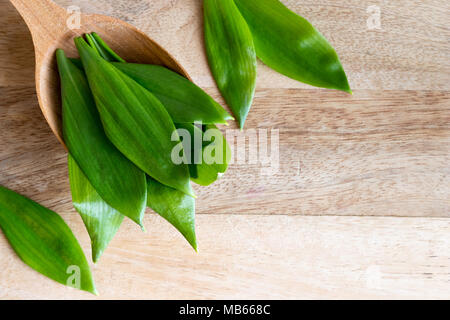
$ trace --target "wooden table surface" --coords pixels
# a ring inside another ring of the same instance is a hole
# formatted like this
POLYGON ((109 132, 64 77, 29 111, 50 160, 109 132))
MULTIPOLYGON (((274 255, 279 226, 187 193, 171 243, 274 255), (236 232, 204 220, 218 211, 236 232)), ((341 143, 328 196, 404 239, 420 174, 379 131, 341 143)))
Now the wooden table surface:
MULTIPOLYGON (((308 19, 328 38, 339 53, 355 95, 309 87, 278 74, 260 63, 255 101, 246 128, 279 129, 279 170, 271 175, 263 174, 258 165, 235 163, 221 181, 208 188, 198 188, 197 228, 200 251, 197 255, 169 224, 150 211, 145 220, 146 235, 130 222, 126 221, 102 259, 93 269, 100 298, 190 299, 259 298, 291 299, 304 298, 450 298, 450 35, 449 24, 450 2, 437 0, 400 0, 396 1, 366 0, 283 0, 288 6, 308 19), (381 29, 370 29, 367 22, 373 5, 380 7, 381 29)), ((0 0, 0 177, 0 183, 25 195, 60 213, 73 230, 90 259, 89 239, 80 218, 71 205, 65 152, 50 131, 38 107, 34 85, 34 58, 31 38, 23 21, 7 0, 0 0)), ((77 5, 85 12, 108 14, 125 20, 142 29, 177 58, 196 82, 219 101, 223 102, 208 69, 202 42, 202 0, 96 0, 55 0, 63 6, 77 5)), ((0 232, 0 299, 7 299, 86 299, 96 297, 55 283, 23 265, 0 232)))

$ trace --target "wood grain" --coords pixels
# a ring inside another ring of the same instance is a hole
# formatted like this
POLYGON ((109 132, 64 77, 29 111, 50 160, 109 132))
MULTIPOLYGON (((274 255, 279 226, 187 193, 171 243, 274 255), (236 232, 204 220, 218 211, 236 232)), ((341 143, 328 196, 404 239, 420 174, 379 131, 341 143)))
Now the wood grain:
MULTIPOLYGON (((448 20, 450 5, 449 1, 433 0, 401 0, 393 1, 371 0, 282 0, 287 6, 313 23, 327 38, 336 49, 341 59, 349 79, 352 89, 421 90, 450 90, 450 66, 448 62, 450 58, 450 34, 448 20), (367 11, 368 6, 379 6, 381 13, 381 30, 370 30, 367 26, 367 21, 370 15, 367 11)), ((59 4, 66 6, 77 4, 84 12, 105 13, 125 20, 139 27, 175 56, 197 83, 204 87, 215 87, 208 68, 203 47, 202 20, 202 0, 142 0, 134 1, 124 0, 106 1, 72 0, 55 0, 59 4)), ((258 68, 258 88, 312 88, 280 75, 261 64, 258 68)))
MULTIPOLYGON (((197 255, 167 223, 154 214, 144 219, 148 234, 144 234, 131 223, 125 223, 98 265, 92 267, 101 299, 143 299, 255 299, 370 298, 450 298, 449 281, 450 260, 448 235, 450 231, 450 219, 350 217, 252 216, 201 215, 197 220, 200 245, 200 251, 197 255)), ((70 289, 46 279, 29 268, 25 268, 2 238, 0 244, 1 267, 0 280, 0 298, 51 299, 96 299, 92 295, 70 289)), ((63 215, 85 248, 89 247, 88 237, 78 215, 63 215)))
MULTIPOLYGON (((234 163, 222 180, 209 188, 196 188, 200 252, 197 256, 170 226, 154 215, 147 216, 146 224, 149 234, 143 234, 127 221, 94 273, 102 298, 199 298, 450 298, 449 232, 450 204, 450 58, 448 17, 450 6, 448 2, 401 0, 393 2, 375 1, 288 0, 283 2, 312 21, 337 49, 354 90, 353 96, 332 91, 315 89, 289 80, 260 64, 256 99, 248 120, 247 129, 279 129, 279 170, 271 175, 263 174, 259 164, 234 163), (368 5, 378 5, 381 10, 382 30, 367 30, 368 5)), ((0 31, 0 182, 61 213, 89 253, 89 242, 81 220, 71 206, 65 154, 48 127, 38 107, 34 85, 33 45, 27 28, 8 1, 0 0, 0 14, 5 24, 0 31)), ((79 5, 84 12, 106 14, 125 20, 139 27, 174 55, 198 84, 223 104, 207 67, 202 40, 201 1, 193 0, 120 0, 114 1, 56 0, 62 6, 79 5)), ((35 298, 93 298, 53 283, 23 265, 12 252, 4 238, 0 235, 0 270, 0 290, 0 299, 35 298)))
MULTIPOLYGON (((276 128, 280 130, 279 169, 273 175, 262 174, 260 164, 234 163, 221 181, 208 188, 196 188, 198 213, 243 214, 269 214, 401 216, 450 217, 450 120, 449 95, 442 92, 426 92, 382 91, 375 94, 371 91, 360 91, 352 98, 337 92, 310 94, 311 90, 285 89, 260 90, 257 95, 254 108, 247 123, 250 128, 276 128)), ((2 96, 6 97, 0 108, 0 127, 9 129, 0 131, 2 146, 0 150, 0 183, 23 192, 28 196, 62 213, 71 209, 65 152, 56 144, 40 114, 31 87, 0 88, 2 96)))

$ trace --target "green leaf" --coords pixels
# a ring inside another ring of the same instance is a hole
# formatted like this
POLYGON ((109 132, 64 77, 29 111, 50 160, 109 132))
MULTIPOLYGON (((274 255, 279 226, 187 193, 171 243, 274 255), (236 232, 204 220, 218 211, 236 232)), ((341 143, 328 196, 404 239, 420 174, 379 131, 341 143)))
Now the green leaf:
POLYGON ((86 37, 91 47, 95 48, 100 55, 101 57, 110 62, 125 62, 125 60, 123 59, 112 50, 103 40, 96 32, 90 34, 86 34, 86 37))
MULTIPOLYGON (((175 123, 177 129, 186 129, 190 135, 189 140, 189 145, 184 147, 184 151, 192 156, 189 168, 192 180, 199 184, 206 186, 211 184, 217 180, 220 175, 226 171, 231 153, 231 149, 222 134, 214 124, 224 122, 228 119, 232 119, 225 110, 210 97, 194 84, 178 74, 162 66, 122 63, 114 63, 115 66, 154 94, 165 106, 175 123), (215 134, 224 145, 218 146, 219 150, 223 148, 222 158, 214 164, 206 164, 201 158, 205 151, 213 150, 213 145, 208 148, 206 147, 213 142, 203 141, 203 131, 192 123, 210 124, 208 128, 204 127, 205 131, 211 129, 217 130, 215 134), (193 139, 197 134, 200 140, 197 153, 195 150, 195 145, 193 139), (207 104, 215 105, 217 113, 212 108, 208 109, 207 104), (194 157, 196 153, 200 156, 198 164, 194 157), (214 119, 214 113, 222 115, 217 115, 214 119)), ((124 60, 117 56, 99 36, 95 34, 93 35, 102 42, 94 44, 118 57, 117 61, 122 61, 124 60)), ((103 56, 107 61, 114 61, 107 57, 103 56)), ((97 42, 94 38, 91 42, 97 42)))
POLYGON ((256 82, 256 56, 255 49, 251 33, 247 24, 232 0, 204 0, 204 21, 206 51, 210 67, 219 89, 236 117, 242 130, 252 103, 254 95, 256 82))
POLYGON ((188 167, 184 164, 175 164, 172 158, 172 152, 180 141, 171 118, 159 100, 151 93, 111 64, 103 59, 81 38, 76 38, 75 42, 81 57, 83 64, 106 134, 112 143, 129 159, 150 176, 162 183, 193 196, 188 167))
POLYGON ((175 124, 180 137, 182 142, 182 147, 184 151, 185 160, 188 161, 191 180, 198 177, 197 167, 196 163, 201 163, 202 159, 203 151, 205 144, 203 141, 203 133, 201 129, 193 124, 184 124, 175 124))
MULTIPOLYGON (((84 72, 84 69, 81 59, 75 58, 68 58, 70 61, 71 62, 79 69, 84 72)), ((58 54, 58 49, 57 52, 58 54)))
POLYGON ((62 284, 92 293, 97 294, 90 269, 81 247, 70 229, 61 217, 54 212, 0 185, 0 227, 14 250, 23 261, 32 268, 44 275, 62 284))
POLYGON ((91 34, 85 34, 85 37, 88 43, 91 47, 97 54, 103 58, 108 61, 110 61, 106 55, 104 56, 100 50, 100 49, 93 37, 92 38, 91 34))
POLYGON ((124 217, 122 214, 107 204, 100 196, 90 183, 73 158, 69 153, 68 159, 68 163, 70 183, 72 194, 73 204, 75 208, 79 213, 85 225, 91 239, 92 253, 92 257, 95 264, 98 261, 112 239, 120 227, 124 217))
MULTIPOLYGON (((119 69, 155 95, 163 104, 171 116, 174 122, 179 123, 188 123, 201 122, 205 124, 212 124, 216 123, 227 124, 226 120, 234 120, 224 109, 199 87, 184 77, 162 66, 154 65, 115 63, 114 65, 119 69)), ((101 38, 98 34, 94 33, 87 35, 91 47, 95 47, 104 59, 111 62, 125 62, 122 58, 117 55, 101 38)))
POLYGON ((216 181, 226 172, 231 156, 231 148, 219 129, 214 125, 206 125, 200 128, 192 124, 176 124, 179 134, 182 138, 186 157, 190 160, 189 165, 191 180, 197 184, 204 186, 208 186, 216 181))
POLYGON ((234 0, 236 4, 249 26, 254 40, 257 55, 266 65, 283 74, 294 79, 314 86, 340 90, 351 93, 345 72, 334 49, 320 33, 306 20, 290 10, 278 0, 234 0))
POLYGON ((206 125, 203 129, 203 140, 212 141, 203 148, 203 162, 197 166, 197 177, 191 179, 192 181, 203 186, 209 186, 221 177, 225 173, 228 168, 228 165, 232 155, 231 153, 231 149, 226 139, 216 125, 206 125))
POLYGON ((205 124, 212 124, 217 123, 226 124, 228 120, 233 119, 220 105, 200 88, 190 81, 176 73, 164 67, 156 65, 148 65, 125 63, 114 63, 114 66, 126 74, 155 95, 163 104, 169 113, 175 123, 188 123, 201 122, 205 124))
POLYGON ((197 252, 197 246, 195 228, 195 199, 179 191, 166 186, 149 177, 148 178, 148 206, 174 226, 186 239, 197 252))
POLYGON ((104 132, 100 118, 84 72, 77 68, 66 56, 62 50, 57 50, 57 56, 58 66, 61 78, 63 109, 63 133, 66 145, 83 172, 102 198, 112 207, 142 226, 142 220, 145 213, 147 192, 145 173, 128 160, 109 140, 104 132))

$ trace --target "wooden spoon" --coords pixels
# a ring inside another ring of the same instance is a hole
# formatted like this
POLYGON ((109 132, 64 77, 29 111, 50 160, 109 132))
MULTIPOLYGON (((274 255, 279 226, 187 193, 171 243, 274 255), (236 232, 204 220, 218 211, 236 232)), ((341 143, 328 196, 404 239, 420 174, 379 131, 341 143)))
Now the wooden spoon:
POLYGON ((59 141, 65 146, 62 133, 60 87, 55 55, 56 48, 64 49, 68 56, 77 57, 78 55, 73 41, 74 37, 79 36, 85 33, 96 32, 121 56, 126 60, 131 62, 163 65, 188 78, 189 76, 179 63, 165 50, 141 31, 126 22, 106 16, 93 14, 82 14, 77 17, 77 12, 69 12, 49 0, 10 0, 22 16, 29 28, 32 36, 35 50, 36 64, 35 80, 39 104, 46 120, 59 141))

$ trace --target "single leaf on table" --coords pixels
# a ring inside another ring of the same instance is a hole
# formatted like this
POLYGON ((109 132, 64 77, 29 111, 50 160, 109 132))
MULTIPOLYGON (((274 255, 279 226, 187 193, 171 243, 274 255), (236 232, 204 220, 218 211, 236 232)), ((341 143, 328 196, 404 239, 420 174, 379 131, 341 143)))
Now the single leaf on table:
POLYGON ((189 167, 192 181, 202 186, 208 186, 216 181, 226 172, 231 156, 231 148, 219 129, 214 125, 205 125, 200 128, 193 124, 176 124, 179 133, 183 140, 183 144, 186 156, 190 160, 189 167))
POLYGON ((100 196, 83 173, 72 156, 69 153, 68 160, 69 177, 74 207, 79 213, 85 225, 91 240, 92 256, 94 263, 98 262, 101 256, 120 227, 124 218, 122 214, 107 204, 100 196))
POLYGON ((95 286, 89 266, 81 247, 69 227, 59 215, 35 202, 0 185, 0 227, 14 250, 24 263, 45 276, 62 284, 74 287, 98 295, 95 286))
POLYGON ((257 55, 265 64, 277 71, 291 78, 314 86, 345 91, 351 93, 347 78, 343 68, 335 51, 322 34, 317 31, 308 21, 290 10, 278 0, 235 0, 236 4, 246 21, 252 33, 257 55))
POLYGON ((85 175, 101 197, 112 207, 142 226, 142 220, 145 213, 146 203, 146 180, 145 173, 124 156, 109 140, 104 131, 85 73, 68 59, 62 50, 57 50, 57 58, 61 81, 63 108, 63 134, 65 142, 70 152, 85 175))
POLYGON ((122 71, 156 96, 162 103, 172 118, 175 123, 188 123, 201 122, 205 124, 226 124, 228 120, 234 119, 216 102, 207 94, 203 90, 187 79, 176 73, 162 66, 154 65, 147 65, 127 63, 113 63, 115 67, 122 71))
POLYGON ((172 151, 180 142, 171 118, 160 101, 151 93, 111 64, 102 58, 87 44, 83 38, 76 38, 75 42, 81 58, 107 137, 124 155, 150 176, 162 183, 193 196, 188 167, 184 164, 175 164, 172 160, 172 151))
POLYGON ((241 129, 243 128, 252 103, 255 91, 256 81, 256 56, 255 49, 251 33, 247 24, 237 8, 233 0, 204 0, 204 18, 205 40, 206 50, 210 67, 219 89, 238 121, 241 129))
POLYGON ((174 226, 186 239, 197 252, 197 245, 195 229, 195 199, 184 193, 164 185, 149 177, 148 178, 148 206, 174 226))

